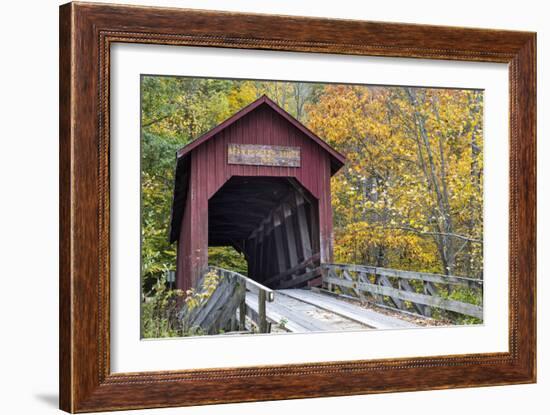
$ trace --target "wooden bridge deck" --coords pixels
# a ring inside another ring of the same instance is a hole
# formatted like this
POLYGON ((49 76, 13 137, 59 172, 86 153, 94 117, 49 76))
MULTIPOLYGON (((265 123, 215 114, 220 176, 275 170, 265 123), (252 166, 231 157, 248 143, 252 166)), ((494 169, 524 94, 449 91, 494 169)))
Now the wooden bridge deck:
POLYGON ((418 319, 430 318, 432 309, 462 314, 483 320, 483 306, 448 298, 455 288, 482 295, 483 281, 468 278, 346 264, 323 264, 319 267, 296 276, 288 275, 273 285, 276 289, 272 289, 252 279, 230 270, 210 266, 209 271, 217 274, 221 279, 216 289, 205 302, 188 314, 182 309, 181 317, 189 327, 199 327, 206 333, 253 331, 263 333, 287 331, 300 333, 310 332, 413 328, 424 323, 418 319), (304 283, 321 273, 321 287, 303 288, 304 283), (368 303, 377 305, 373 308, 362 306, 368 303), (353 303, 350 299, 359 300, 363 304, 353 303), (246 315, 250 318, 247 324, 246 315))
MULTIPOLYGON (((300 333, 322 331, 340 331, 373 329, 406 328, 416 327, 415 324, 334 298, 329 295, 307 289, 284 289, 275 291, 274 301, 266 303, 266 317, 273 327, 286 331, 300 333)), ((258 294, 251 292, 246 292, 246 307, 253 312, 258 314, 258 294)))

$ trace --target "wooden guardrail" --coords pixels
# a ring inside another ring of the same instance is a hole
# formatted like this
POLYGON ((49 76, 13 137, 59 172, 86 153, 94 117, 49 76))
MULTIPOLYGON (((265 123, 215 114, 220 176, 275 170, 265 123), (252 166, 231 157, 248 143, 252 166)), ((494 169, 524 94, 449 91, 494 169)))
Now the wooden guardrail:
MULTIPOLYGON (((270 333, 270 324, 267 320, 266 309, 266 302, 273 302, 275 293, 274 291, 255 281, 239 273, 222 268, 213 266, 209 266, 209 271, 215 272, 223 278, 221 279, 235 279, 237 284, 244 285, 245 289, 243 294, 239 297, 238 307, 239 311, 239 330, 243 331, 244 329, 245 317, 247 313, 245 297, 246 295, 246 290, 258 296, 258 309, 257 313, 248 312, 248 315, 252 316, 253 320, 257 316, 255 322, 260 333, 270 333)), ((236 314, 236 307, 233 313, 236 314)))
MULTIPOLYGON (((245 322, 246 315, 250 316, 258 327, 258 331, 262 333, 270 333, 270 324, 267 320, 266 311, 266 302, 274 301, 274 291, 236 272, 209 265, 207 273, 215 272, 220 278, 215 288, 211 294, 192 306, 185 304, 179 312, 179 317, 187 330, 199 331, 205 334, 218 334, 222 332, 246 331, 245 322), (254 293, 258 299, 258 310, 248 310, 246 303, 246 292, 254 293)), ((199 294, 205 290, 201 281, 197 288, 199 294)))
POLYGON ((229 276, 222 278, 216 282, 216 286, 213 292, 208 293, 209 288, 205 287, 204 279, 206 278, 206 271, 195 289, 195 292, 191 294, 195 299, 187 297, 183 306, 178 315, 186 332, 197 334, 217 334, 227 331, 240 330, 244 330, 244 319, 237 324, 236 317, 236 311, 245 298, 246 292, 246 287, 243 281, 235 276, 229 276))
POLYGON ((471 290, 483 291, 483 281, 475 279, 453 276, 415 272, 359 265, 337 264, 321 264, 323 287, 329 291, 334 292, 336 285, 343 293, 381 305, 399 310, 413 311, 424 316, 430 316, 433 307, 477 318, 483 320, 483 308, 477 305, 446 298, 440 295, 440 290, 445 289, 446 293, 451 293, 455 287, 465 287, 471 290), (410 283, 415 280, 420 282, 421 292, 414 288, 410 283))

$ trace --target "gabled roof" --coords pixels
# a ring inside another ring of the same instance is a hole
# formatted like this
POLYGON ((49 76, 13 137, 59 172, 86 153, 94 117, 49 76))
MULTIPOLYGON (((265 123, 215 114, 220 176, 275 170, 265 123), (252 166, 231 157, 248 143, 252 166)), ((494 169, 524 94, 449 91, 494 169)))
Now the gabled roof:
POLYGON ((193 141, 177 151, 177 158, 178 160, 213 137, 221 131, 245 116, 259 107, 263 105, 267 105, 308 137, 314 141, 331 155, 331 169, 333 174, 341 168, 345 162, 345 156, 340 153, 306 127, 300 122, 265 95, 262 95, 259 99, 246 106, 230 117, 212 129, 193 141))
POLYGON ((335 174, 345 163, 345 156, 337 151, 311 131, 291 115, 266 96, 263 96, 246 106, 230 117, 212 129, 190 143, 178 150, 176 154, 176 165, 174 189, 174 194, 172 204, 169 237, 170 243, 178 239, 188 187, 190 160, 189 156, 193 150, 200 146, 223 130, 255 110, 260 107, 266 105, 281 116, 306 136, 314 141, 327 152, 330 158, 331 174, 335 174))

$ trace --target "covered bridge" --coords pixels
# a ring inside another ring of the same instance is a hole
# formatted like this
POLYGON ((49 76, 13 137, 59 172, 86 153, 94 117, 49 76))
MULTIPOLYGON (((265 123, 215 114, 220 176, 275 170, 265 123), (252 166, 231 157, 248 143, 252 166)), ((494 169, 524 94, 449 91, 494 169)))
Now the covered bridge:
POLYGON ((299 287, 316 278, 319 263, 331 263, 333 243, 330 179, 344 164, 345 157, 334 149, 267 97, 263 96, 202 136, 178 151, 169 241, 178 243, 177 253, 176 286, 185 290, 195 286, 200 277, 208 268, 208 246, 231 246, 245 255, 248 265, 248 277, 264 285, 275 288, 299 287))

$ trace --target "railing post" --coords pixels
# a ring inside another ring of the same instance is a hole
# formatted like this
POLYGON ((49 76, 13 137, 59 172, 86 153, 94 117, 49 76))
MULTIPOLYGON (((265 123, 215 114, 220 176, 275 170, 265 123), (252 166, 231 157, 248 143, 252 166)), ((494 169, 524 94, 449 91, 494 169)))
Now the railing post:
POLYGON ((263 290, 259 290, 258 297, 259 305, 258 303, 259 321, 259 329, 260 333, 267 333, 267 329, 266 306, 266 292, 263 290))
POLYGON ((328 276, 330 276, 330 271, 327 265, 321 263, 320 265, 321 269, 322 287, 327 289, 330 292, 332 292, 333 287, 331 282, 326 281, 328 276))
POLYGON ((240 295, 242 296, 241 301, 239 304, 239 328, 240 332, 245 330, 246 310, 246 283, 240 279, 239 278, 240 290, 240 295))
POLYGON ((274 294, 272 290, 238 273, 221 268, 210 266, 209 269, 214 271, 229 283, 238 285, 234 289, 234 295, 231 301, 233 315, 229 317, 228 323, 233 331, 237 325, 240 331, 246 331, 246 321, 247 307, 246 302, 247 290, 258 294, 258 313, 254 312, 254 322, 258 327, 259 333, 269 333, 271 330, 271 323, 267 320, 266 303, 273 301, 274 294), (239 314, 238 320, 237 313, 239 314))
POLYGON ((236 319, 236 315, 234 314, 231 318, 230 325, 231 331, 237 331, 238 329, 237 321, 236 319))

